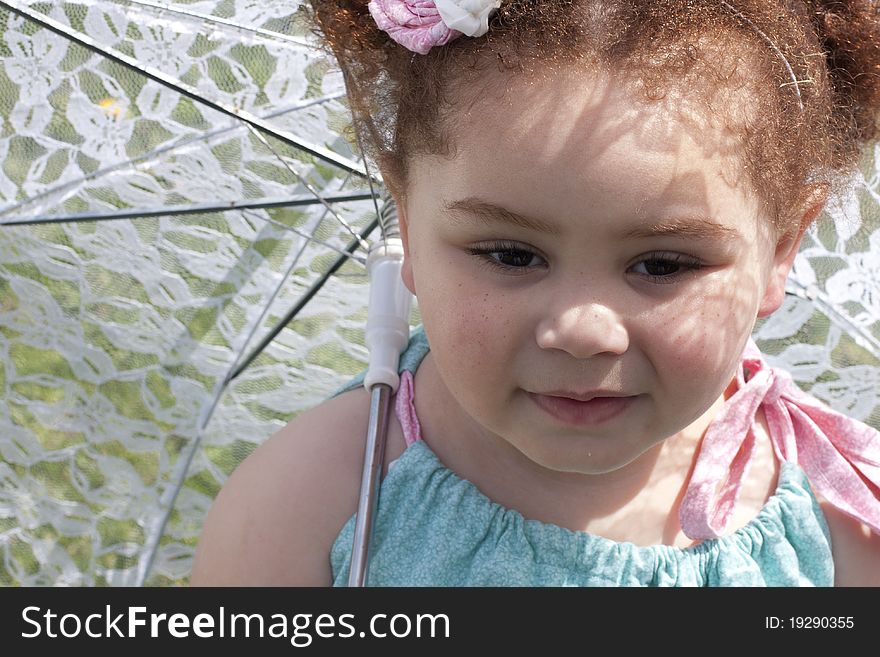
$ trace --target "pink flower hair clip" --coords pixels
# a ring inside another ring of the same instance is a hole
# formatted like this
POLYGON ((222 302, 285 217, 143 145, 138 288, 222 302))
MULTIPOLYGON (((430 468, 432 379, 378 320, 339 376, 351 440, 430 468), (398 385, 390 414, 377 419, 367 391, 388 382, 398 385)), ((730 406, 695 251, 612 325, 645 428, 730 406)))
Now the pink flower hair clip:
POLYGON ((488 21, 492 12, 500 6, 502 0, 370 0, 368 7, 369 11, 380 29, 386 32, 395 41, 413 52, 424 55, 428 53, 432 47, 443 45, 463 34, 472 37, 483 36, 488 30, 488 21))

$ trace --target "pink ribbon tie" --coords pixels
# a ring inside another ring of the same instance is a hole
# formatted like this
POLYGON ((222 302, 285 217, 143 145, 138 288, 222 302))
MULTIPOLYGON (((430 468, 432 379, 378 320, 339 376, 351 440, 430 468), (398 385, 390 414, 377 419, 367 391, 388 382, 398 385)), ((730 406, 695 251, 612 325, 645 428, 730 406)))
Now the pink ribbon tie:
POLYGON ((737 378, 739 386, 709 426, 702 440, 694 470, 680 508, 679 519, 684 534, 693 539, 710 539, 722 535, 729 522, 755 447, 756 413, 763 408, 773 449, 780 461, 793 461, 801 466, 818 494, 847 515, 866 524, 876 533, 880 534, 880 434, 875 429, 828 407, 797 388, 788 372, 772 368, 765 362, 753 341, 749 340, 737 378))
POLYGON ((379 28, 387 33, 393 40, 414 52, 424 55, 428 53, 432 47, 443 45, 462 35, 459 31, 448 28, 443 22, 433 0, 371 0, 368 9, 379 28))

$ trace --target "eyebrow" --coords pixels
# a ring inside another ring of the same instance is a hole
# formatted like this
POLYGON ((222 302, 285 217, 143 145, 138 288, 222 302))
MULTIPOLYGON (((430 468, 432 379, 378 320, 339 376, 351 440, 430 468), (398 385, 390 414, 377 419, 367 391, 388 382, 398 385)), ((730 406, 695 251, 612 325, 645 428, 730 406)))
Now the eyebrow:
POLYGON ((510 224, 534 231, 558 235, 560 231, 557 227, 535 218, 530 218, 484 200, 474 197, 467 198, 452 202, 446 202, 443 207, 444 211, 450 214, 457 219, 456 214, 461 213, 468 213, 485 224, 500 223, 510 224))
MULTIPOLYGON (((634 227, 620 234, 622 239, 634 239, 664 236, 683 237, 693 239, 730 242, 741 237, 736 229, 724 226, 707 217, 695 216, 687 217, 666 219, 651 225, 634 227)), ((461 220, 460 213, 469 214, 484 224, 501 223, 510 224, 533 231, 557 235, 561 232, 557 227, 541 220, 523 215, 479 198, 471 196, 457 201, 444 203, 443 209, 457 221, 461 220)))
POLYGON ((639 226, 626 231, 621 235, 625 239, 633 239, 663 236, 683 237, 692 239, 709 240, 724 242, 732 242, 742 237, 736 229, 722 225, 709 218, 700 216, 689 216, 678 218, 671 218, 646 226, 639 226))

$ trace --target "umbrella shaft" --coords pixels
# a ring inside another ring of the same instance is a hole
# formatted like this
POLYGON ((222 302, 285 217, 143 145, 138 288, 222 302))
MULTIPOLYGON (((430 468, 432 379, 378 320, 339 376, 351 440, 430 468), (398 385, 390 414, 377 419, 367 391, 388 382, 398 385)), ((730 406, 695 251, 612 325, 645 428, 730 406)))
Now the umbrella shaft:
POLYGON ((373 521, 377 507, 380 482, 386 442, 392 390, 388 384, 375 384, 371 390, 371 404, 363 470, 355 528, 349 580, 349 587, 361 587, 365 585, 367 575, 370 545, 372 537, 373 521))

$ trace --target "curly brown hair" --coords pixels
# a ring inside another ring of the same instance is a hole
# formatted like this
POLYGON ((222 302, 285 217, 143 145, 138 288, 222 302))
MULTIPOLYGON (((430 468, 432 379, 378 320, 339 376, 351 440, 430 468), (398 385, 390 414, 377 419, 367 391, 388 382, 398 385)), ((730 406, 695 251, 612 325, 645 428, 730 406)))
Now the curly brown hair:
POLYGON ((409 160, 417 154, 452 154, 457 104, 471 84, 485 84, 492 70, 515 74, 539 69, 546 75, 572 64, 594 70, 612 70, 638 82, 647 103, 665 97, 671 87, 684 89, 714 116, 720 115, 740 143, 740 160, 766 210, 779 229, 787 229, 816 186, 832 194, 844 192, 864 145, 877 139, 880 128, 880 5, 877 0, 633 0, 505 0, 491 18, 487 35, 476 38, 461 37, 424 55, 413 54, 379 29, 368 11, 368 0, 309 0, 315 31, 342 67, 359 143, 381 168, 387 185, 399 202, 406 198, 409 160), (736 112, 720 93, 741 87, 747 93, 754 111, 736 112), (786 61, 797 79, 793 83, 786 61))

